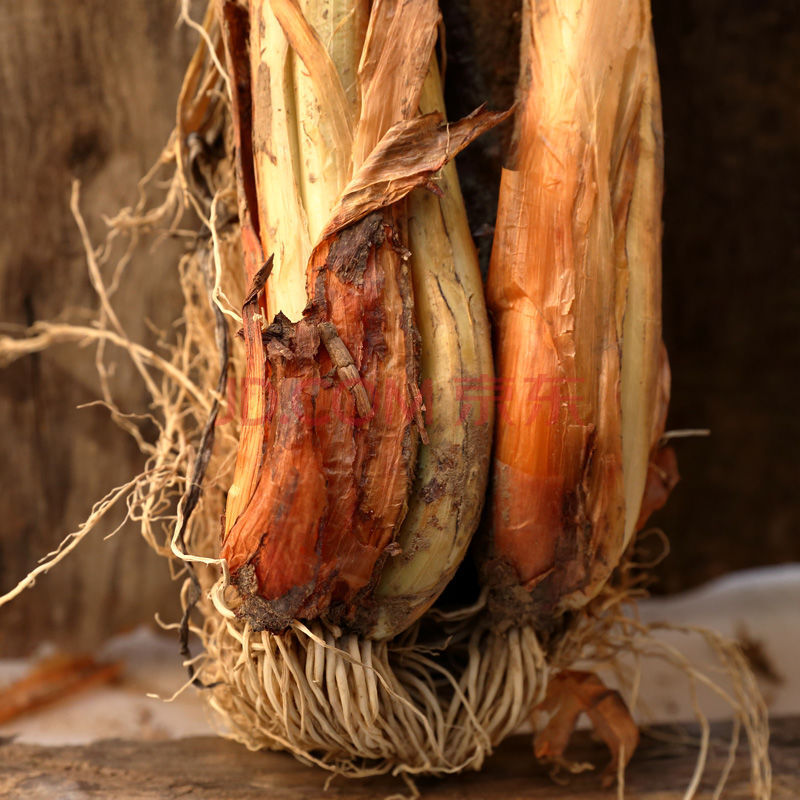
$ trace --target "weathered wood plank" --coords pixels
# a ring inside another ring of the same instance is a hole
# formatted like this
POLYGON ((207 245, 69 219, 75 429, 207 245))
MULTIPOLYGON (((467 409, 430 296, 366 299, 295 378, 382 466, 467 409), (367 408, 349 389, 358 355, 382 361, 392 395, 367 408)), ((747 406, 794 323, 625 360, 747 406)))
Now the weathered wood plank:
MULTIPOLYGON (((190 797, 200 800, 292 800, 321 797, 358 799, 382 797, 409 791, 399 779, 384 778, 362 781, 334 780, 324 795, 326 772, 302 765, 283 753, 253 753, 232 742, 206 737, 151 742, 110 740, 79 747, 43 747, 7 742, 0 744, 0 797, 80 799, 115 797, 120 800, 190 797)), ((575 776, 565 783, 553 783, 544 767, 534 762, 528 737, 517 736, 504 743, 480 773, 470 773, 441 780, 421 779, 416 783, 425 800, 492 800, 611 800, 617 793, 602 789, 597 771, 575 776)), ((627 774, 626 797, 630 800, 679 800, 693 773, 697 751, 686 732, 661 728, 645 736, 627 774)), ((794 800, 800 796, 800 718, 775 720, 772 739, 775 800, 794 800)), ((708 776, 696 798, 708 800, 725 759, 726 725, 714 729, 715 742, 709 764, 708 776)), ((750 797, 747 759, 743 756, 737 761, 724 794, 725 800, 738 800, 750 797)), ((607 756, 587 735, 579 735, 572 757, 602 765, 607 756)))
MULTIPOLYGON (((99 307, 90 284, 78 230, 68 208, 72 178, 82 182, 81 206, 95 245, 107 232, 101 217, 137 200, 137 182, 158 156, 173 126, 178 89, 198 36, 185 26, 176 30, 179 5, 175 0, 61 0, 27 0, 23 3, 0 0, 0 188, 0 321, 17 325, 54 318, 68 309, 99 307)), ((114 425, 104 407, 76 408, 100 397, 93 350, 66 344, 0 369, 0 593, 7 591, 88 514, 93 502, 140 471, 143 459, 131 439, 114 425)), ((116 514, 57 570, 0 613, 0 651, 5 655, 28 652, 44 638, 77 648, 90 648, 112 633, 151 617, 157 608, 166 616, 177 613, 176 591, 168 580, 166 563, 151 553, 134 528, 105 543, 101 540, 122 518, 116 514)), ((117 298, 122 323, 135 341, 153 342, 146 320, 166 329, 180 313, 182 305, 176 275, 178 249, 173 242, 152 252, 150 240, 137 249, 117 298)), ((144 412, 149 401, 127 358, 109 348, 109 361, 116 361, 114 383, 123 411, 144 412)), ((195 15, 205 3, 193 2, 195 15)))

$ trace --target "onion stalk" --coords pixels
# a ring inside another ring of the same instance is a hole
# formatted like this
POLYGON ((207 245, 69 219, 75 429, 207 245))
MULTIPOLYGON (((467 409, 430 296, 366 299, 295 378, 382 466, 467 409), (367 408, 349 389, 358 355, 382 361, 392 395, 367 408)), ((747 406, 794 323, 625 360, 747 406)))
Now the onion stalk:
POLYGON ((240 611, 257 630, 283 631, 293 619, 327 618, 370 636, 389 637, 408 627, 438 596, 464 556, 482 507, 491 435, 491 413, 465 412, 458 393, 492 373, 487 322, 475 255, 454 171, 435 183, 434 175, 472 139, 504 117, 481 110, 451 126, 442 121, 442 100, 433 52, 439 17, 435 1, 384 0, 373 5, 368 18, 366 3, 253 1, 249 13, 234 3, 222 3, 229 68, 234 78, 240 216, 251 287, 242 311, 247 367, 245 400, 250 417, 244 418, 237 468, 229 496, 222 552, 242 596, 240 611), (432 390, 425 406, 426 379, 432 390))
POLYGON ((587 603, 603 588, 634 534, 640 514, 650 458, 662 434, 670 376, 661 341, 661 202, 663 187, 663 147, 658 82, 648 3, 643 0, 573 0, 557 4, 532 0, 524 5, 521 81, 512 156, 502 178, 497 226, 488 282, 488 296, 495 322, 497 372, 503 389, 498 415, 493 473, 491 543, 483 566, 485 580, 507 596, 507 614, 519 614, 518 603, 542 623, 587 603))

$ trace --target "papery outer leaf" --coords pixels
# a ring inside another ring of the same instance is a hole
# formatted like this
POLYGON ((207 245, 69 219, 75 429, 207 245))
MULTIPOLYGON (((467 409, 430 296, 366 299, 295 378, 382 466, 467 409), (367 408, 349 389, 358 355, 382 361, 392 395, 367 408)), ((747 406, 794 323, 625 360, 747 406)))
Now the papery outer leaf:
POLYGON ((498 406, 493 486, 493 534, 484 562, 484 581, 509 589, 507 614, 520 601, 514 585, 533 593, 531 610, 543 621, 588 601, 602 588, 632 536, 639 513, 659 403, 661 176, 663 171, 658 88, 647 0, 572 0, 557 4, 533 0, 525 4, 519 110, 511 170, 504 170, 488 287, 489 304, 494 312, 496 367, 502 393, 498 406))
POLYGON ((415 187, 425 185, 429 179, 476 138, 508 117, 511 112, 492 112, 479 108, 463 119, 453 123, 444 122, 440 113, 436 112, 394 124, 386 133, 345 188, 323 233, 326 236, 364 217, 373 210, 387 206, 403 198, 415 187))
POLYGON ((257 209, 251 209, 251 214, 258 219, 263 252, 274 256, 274 265, 265 296, 268 320, 281 311, 293 322, 300 319, 307 300, 305 289, 305 266, 310 256, 311 246, 307 217, 302 198, 301 174, 297 149, 297 123, 292 79, 294 54, 279 21, 273 13, 269 0, 250 0, 250 77, 252 88, 252 145, 257 194, 257 209))
POLYGON ((232 116, 235 145, 235 167, 238 205, 245 273, 251 284, 242 314, 247 367, 248 373, 242 387, 241 416, 242 421, 233 482, 229 489, 226 504, 225 532, 229 531, 249 501, 255 489, 260 469, 264 435, 263 428, 266 417, 266 358, 261 335, 261 327, 265 306, 262 289, 271 269, 272 257, 264 269, 264 258, 255 221, 250 210, 256 208, 256 188, 252 157, 252 99, 247 48, 249 32, 249 18, 246 10, 236 3, 225 0, 219 4, 226 64, 232 80, 232 116))
POLYGON ((361 94, 361 113, 357 129, 353 152, 353 163, 357 170, 391 127, 401 120, 409 120, 417 115, 420 95, 437 35, 439 13, 437 0, 376 0, 373 5, 359 69, 359 82, 361 94))

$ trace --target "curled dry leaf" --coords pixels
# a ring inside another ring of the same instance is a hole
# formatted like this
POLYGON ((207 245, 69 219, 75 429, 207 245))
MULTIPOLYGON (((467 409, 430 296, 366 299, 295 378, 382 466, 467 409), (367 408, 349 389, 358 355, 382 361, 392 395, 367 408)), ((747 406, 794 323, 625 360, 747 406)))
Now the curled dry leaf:
POLYGON ((360 219, 373 209, 388 206, 400 200, 416 187, 423 186, 436 191, 436 186, 430 179, 473 140, 508 117, 511 112, 490 112, 481 107, 460 121, 450 124, 443 122, 441 113, 437 112, 394 124, 387 132, 346 187, 323 235, 329 234, 360 219))
POLYGON ((589 717, 595 732, 609 749, 612 758, 603 775, 603 784, 609 787, 631 759, 639 742, 639 731, 619 692, 607 688, 594 673, 566 670, 550 678, 545 699, 533 709, 533 719, 535 727, 540 720, 544 720, 534 740, 534 751, 537 759, 570 768, 570 764, 565 758, 565 752, 580 715, 586 713, 589 717))

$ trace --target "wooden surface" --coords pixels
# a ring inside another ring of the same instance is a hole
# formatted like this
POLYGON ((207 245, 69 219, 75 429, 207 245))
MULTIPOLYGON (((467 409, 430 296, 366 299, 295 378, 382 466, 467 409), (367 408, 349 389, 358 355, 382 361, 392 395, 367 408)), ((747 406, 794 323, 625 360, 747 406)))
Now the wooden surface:
MULTIPOLYGON (((106 231, 100 214, 112 214, 137 199, 137 181, 159 155, 173 126, 178 88, 198 35, 184 26, 176 29, 179 4, 174 0, 24 0, 0 0, 0 262, 0 322, 19 326, 60 315, 67 309, 97 309, 98 302, 90 285, 78 229, 68 209, 72 178, 82 181, 81 207, 95 245, 99 245, 106 231)), ((87 515, 94 501, 141 470, 142 458, 129 436, 114 425, 104 407, 76 408, 100 397, 93 350, 65 344, 0 370, 0 595, 9 589, 87 515)), ((42 639, 55 639, 72 648, 88 649, 115 631, 149 618, 158 608, 166 618, 177 614, 176 589, 169 582, 166 563, 149 551, 133 526, 106 543, 101 538, 121 521, 119 513, 56 570, 9 607, 0 609, 0 651, 6 656, 30 651, 42 639)), ((176 276, 177 247, 171 242, 153 252, 149 240, 136 251, 117 299, 121 321, 133 340, 153 343, 147 320, 164 329, 179 315, 181 306, 176 276)), ((145 412, 148 399, 127 358, 108 349, 117 362, 114 384, 123 411, 145 412)), ((193 2, 195 15, 203 3, 193 2)))
MULTIPOLYGON (((297 800, 308 798, 379 798, 408 791, 400 779, 384 778, 361 781, 335 780, 323 795, 326 773, 302 765, 285 754, 253 753, 234 743, 214 738, 196 738, 179 740, 142 742, 111 740, 80 747, 46 747, 0 742, 0 796, 9 798, 78 800, 113 797, 117 800, 148 800, 185 797, 203 800, 297 800)), ((423 798, 433 800, 615 800, 616 792, 602 789, 597 772, 572 777, 565 783, 553 783, 545 769, 533 760, 529 737, 520 736, 507 740, 481 771, 442 779, 422 779, 416 782, 423 798)), ((697 751, 687 740, 687 732, 660 728, 651 736, 645 736, 627 774, 626 797, 630 800, 679 800, 691 779, 697 751)), ((774 776, 773 800, 796 800, 800 795, 800 718, 775 720, 771 746, 774 776)), ((714 728, 715 743, 707 777, 696 798, 708 800, 724 760, 726 727, 714 728)), ((727 800, 750 798, 746 758, 740 757, 737 762, 723 796, 727 800)), ((602 766, 606 758, 604 751, 582 734, 571 755, 578 760, 589 760, 602 766)))

